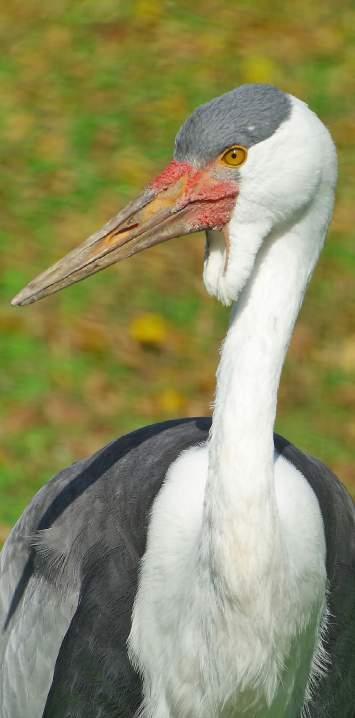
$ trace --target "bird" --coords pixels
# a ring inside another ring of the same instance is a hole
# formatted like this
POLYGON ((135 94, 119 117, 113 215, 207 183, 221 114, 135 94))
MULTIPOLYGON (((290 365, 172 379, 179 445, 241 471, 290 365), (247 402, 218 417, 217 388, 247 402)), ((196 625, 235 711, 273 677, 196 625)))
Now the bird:
MULTIPOLYGON (((274 432, 280 376, 297 317, 331 222, 337 177, 336 151, 331 135, 317 115, 302 100, 269 84, 244 84, 196 108, 177 132, 173 159, 139 196, 91 237, 25 287, 13 300, 14 305, 30 304, 156 244, 183 235, 203 231, 206 237, 203 279, 207 292, 232 310, 221 352, 212 417, 176 419, 142 428, 111 442, 92 456, 60 472, 39 491, 13 529, 1 554, 0 591, 0 718, 339 718, 355 717, 355 504, 343 485, 326 466, 274 432)), ((182 247, 176 244, 176 261, 183 261, 182 247)))

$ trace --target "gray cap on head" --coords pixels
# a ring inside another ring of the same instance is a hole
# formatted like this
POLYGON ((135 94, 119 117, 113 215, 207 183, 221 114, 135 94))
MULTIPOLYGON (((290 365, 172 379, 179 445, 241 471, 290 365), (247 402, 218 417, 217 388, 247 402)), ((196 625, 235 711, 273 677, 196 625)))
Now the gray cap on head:
POLYGON ((183 124, 176 137, 175 150, 175 157, 178 161, 195 160, 200 166, 215 158, 226 149, 234 144, 238 144, 249 147, 270 137, 280 125, 284 121, 289 117, 291 109, 291 102, 289 96, 271 85, 257 84, 245 84, 197 108, 183 124))

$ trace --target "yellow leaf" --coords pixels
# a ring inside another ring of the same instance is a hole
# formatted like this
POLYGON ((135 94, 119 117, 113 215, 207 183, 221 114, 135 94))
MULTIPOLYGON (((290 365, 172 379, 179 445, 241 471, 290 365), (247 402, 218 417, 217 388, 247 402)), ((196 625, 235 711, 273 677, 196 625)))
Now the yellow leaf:
POLYGON ((249 56, 244 59, 242 63, 242 73, 243 81, 253 83, 257 82, 266 83, 270 82, 272 83, 276 83, 279 74, 277 66, 270 57, 258 56, 254 56, 249 56))
POLYGON ((161 410, 165 413, 170 414, 178 413, 184 408, 186 404, 186 400, 184 396, 180 393, 174 389, 170 388, 165 390, 159 395, 158 400, 159 406, 161 410))
POLYGON ((134 318, 130 325, 129 330, 130 336, 137 342, 143 346, 158 348, 162 347, 167 342, 168 330, 166 322, 160 315, 152 313, 144 313, 134 318))
POLYGON ((156 22, 160 19, 162 12, 163 8, 163 4, 162 0, 136 0, 135 8, 136 16, 141 20, 151 22, 156 22))

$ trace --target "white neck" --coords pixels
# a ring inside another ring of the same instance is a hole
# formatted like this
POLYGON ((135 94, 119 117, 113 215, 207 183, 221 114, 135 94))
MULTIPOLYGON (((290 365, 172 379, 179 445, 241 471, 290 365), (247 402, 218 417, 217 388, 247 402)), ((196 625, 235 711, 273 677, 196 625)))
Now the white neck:
POLYGON ((322 246, 328 221, 320 222, 318 208, 313 205, 298 222, 285 231, 267 238, 258 254, 251 276, 232 311, 231 323, 223 348, 217 376, 217 391, 209 447, 209 470, 205 497, 204 522, 208 522, 208 531, 202 531, 202 536, 208 537, 208 545, 205 549, 216 573, 228 583, 228 588, 240 593, 242 584, 248 597, 251 582, 260 581, 278 561, 279 536, 275 495, 273 458, 274 454, 273 432, 277 405, 277 392, 282 368, 295 323, 308 282, 322 246), (246 560, 238 563, 238 576, 227 575, 226 568, 236 564, 227 559, 231 549, 236 556, 242 555, 246 560), (247 568, 245 575, 241 576, 243 566, 247 568), (253 575, 253 566, 257 575, 253 575))
POLYGON ((275 491, 273 431, 280 374, 293 326, 324 237, 332 205, 329 200, 326 213, 313 209, 280 236, 267 237, 263 243, 255 231, 248 237, 240 222, 233 241, 236 254, 260 246, 251 276, 234 309, 218 372, 217 396, 209 445, 192 448, 182 453, 170 469, 153 508, 146 553, 144 558, 130 641, 133 658, 145 676, 146 715, 160 718, 229 716, 251 718, 278 718, 300 714, 314 647, 317 641, 318 615, 323 606, 324 584, 323 524, 317 510, 309 507, 309 495, 299 498, 298 507, 313 518, 304 543, 291 540, 285 547, 275 491), (307 547, 310 562, 297 558, 307 547))

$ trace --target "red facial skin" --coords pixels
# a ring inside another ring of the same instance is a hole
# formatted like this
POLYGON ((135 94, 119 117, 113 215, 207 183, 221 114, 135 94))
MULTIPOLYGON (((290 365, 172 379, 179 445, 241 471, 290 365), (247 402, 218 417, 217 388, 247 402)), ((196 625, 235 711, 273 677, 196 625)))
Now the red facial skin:
POLYGON ((175 208, 180 209, 187 205, 194 204, 195 206, 190 217, 192 227, 209 227, 213 228, 222 227, 229 221, 238 193, 238 188, 235 182, 224 180, 218 180, 211 175, 211 166, 203 170, 194 168, 190 163, 173 160, 153 182, 151 188, 157 192, 162 192, 172 185, 177 184, 179 180, 183 180, 175 208))
POLYGON ((172 184, 178 181, 182 176, 187 175, 195 169, 189 163, 183 162, 179 162, 174 160, 169 163, 161 173, 156 177, 151 186, 153 190, 158 191, 156 192, 162 191, 167 188, 172 184))

